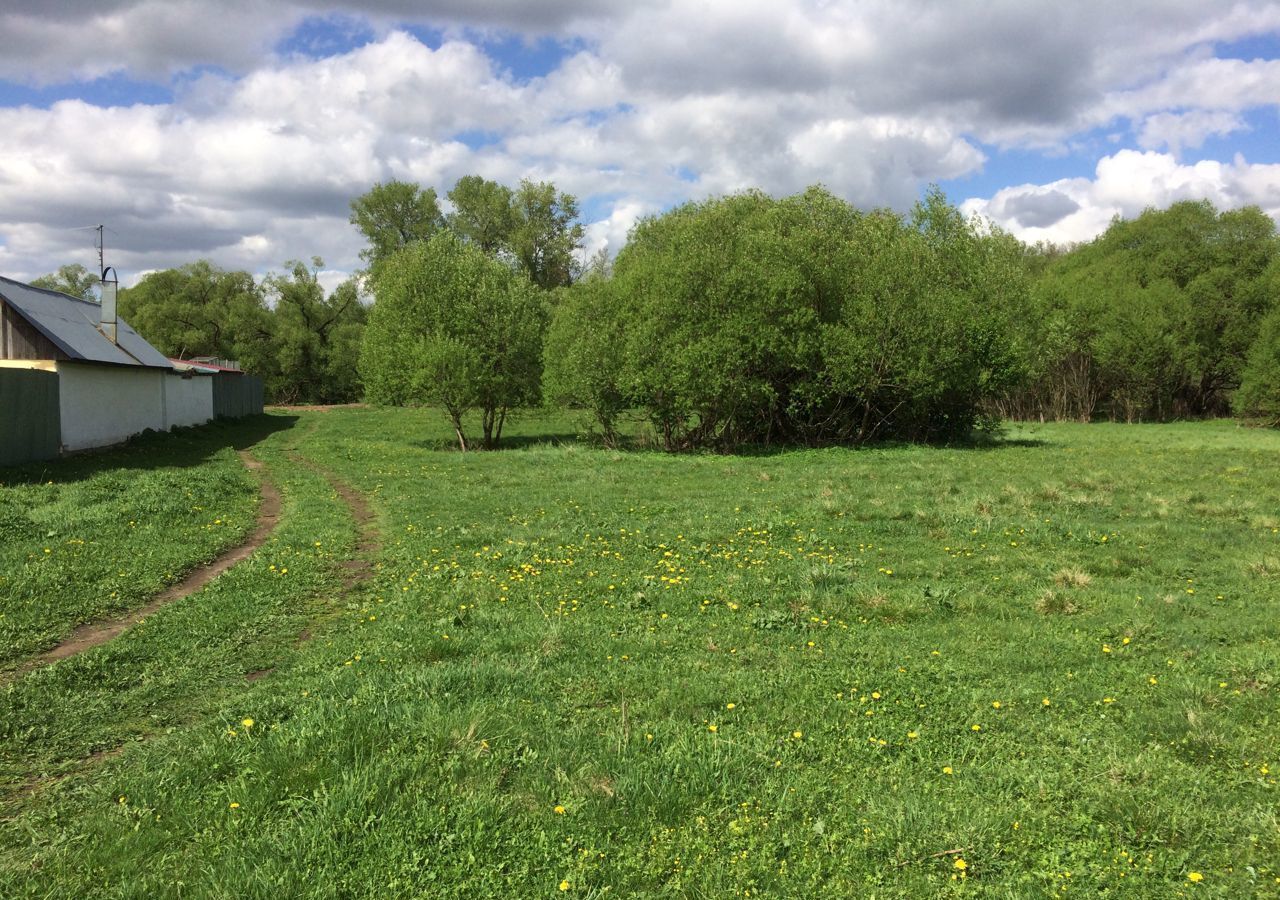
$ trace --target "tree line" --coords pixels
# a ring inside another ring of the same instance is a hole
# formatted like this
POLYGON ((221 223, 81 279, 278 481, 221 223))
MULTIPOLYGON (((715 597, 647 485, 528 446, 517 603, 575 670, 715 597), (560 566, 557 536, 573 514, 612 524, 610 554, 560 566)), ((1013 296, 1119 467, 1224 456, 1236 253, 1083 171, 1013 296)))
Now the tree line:
MULTIPOLYGON (((120 294, 120 313, 165 354, 234 357, 264 378, 273 401, 437 405, 450 419, 461 447, 497 445, 510 412, 541 403, 579 411, 588 430, 610 445, 618 442, 624 416, 640 415, 666 450, 732 449, 751 444, 857 444, 880 440, 955 441, 1011 418, 1145 421, 1236 414, 1280 425, 1280 244, 1274 222, 1257 207, 1219 212, 1208 201, 1184 202, 1113 223, 1099 238, 1076 247, 1028 246, 989 223, 966 218, 934 188, 908 213, 859 210, 819 186, 783 199, 752 191, 685 204, 639 222, 614 261, 601 254, 584 266, 577 201, 548 182, 522 181, 515 189, 474 175, 458 180, 442 204, 435 189, 397 180, 378 184, 352 202, 350 220, 365 239, 364 270, 326 297, 317 280, 318 259, 256 281, 248 273, 223 271, 204 261, 150 275, 120 294), (465 432, 471 411, 479 411, 479 439, 465 432)), ((45 285, 81 294, 92 286, 87 273, 66 266, 45 285)))

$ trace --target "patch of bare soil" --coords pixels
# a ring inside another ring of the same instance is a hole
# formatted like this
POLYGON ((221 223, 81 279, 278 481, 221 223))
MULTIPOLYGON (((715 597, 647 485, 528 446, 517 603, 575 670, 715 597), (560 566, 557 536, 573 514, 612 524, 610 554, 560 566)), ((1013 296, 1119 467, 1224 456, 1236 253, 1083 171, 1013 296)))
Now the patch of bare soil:
POLYGON ((261 497, 255 529, 244 542, 227 551, 211 562, 194 569, 182 580, 153 597, 147 604, 121 617, 83 624, 72 631, 70 635, 51 649, 25 662, 10 673, 9 679, 16 678, 32 670, 76 655, 112 640, 167 605, 195 593, 223 573, 248 557, 266 541, 278 522, 282 502, 280 493, 273 484, 261 475, 262 464, 246 451, 239 451, 244 465, 258 476, 261 497))

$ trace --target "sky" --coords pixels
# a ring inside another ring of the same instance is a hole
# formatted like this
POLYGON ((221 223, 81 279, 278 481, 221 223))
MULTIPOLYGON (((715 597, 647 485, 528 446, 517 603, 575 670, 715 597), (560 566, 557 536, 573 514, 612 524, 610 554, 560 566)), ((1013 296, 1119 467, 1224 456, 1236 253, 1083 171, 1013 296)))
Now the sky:
POLYGON ((780 196, 818 182, 860 207, 906 210, 934 183, 956 204, 1029 241, 1087 242, 1113 220, 1184 199, 1206 198, 1222 209, 1254 204, 1280 219, 1280 0, 948 0, 538 0, 4 0, 0 19, 0 274, 25 280, 75 262, 97 271, 93 225, 106 225, 107 261, 128 285, 144 273, 201 259, 263 275, 294 259, 324 258, 322 281, 331 288, 360 266, 361 237, 348 222, 350 201, 381 180, 409 180, 446 194, 459 177, 473 173, 505 183, 549 180, 580 199, 588 255, 602 246, 616 254, 635 221, 683 202, 755 187, 780 196))

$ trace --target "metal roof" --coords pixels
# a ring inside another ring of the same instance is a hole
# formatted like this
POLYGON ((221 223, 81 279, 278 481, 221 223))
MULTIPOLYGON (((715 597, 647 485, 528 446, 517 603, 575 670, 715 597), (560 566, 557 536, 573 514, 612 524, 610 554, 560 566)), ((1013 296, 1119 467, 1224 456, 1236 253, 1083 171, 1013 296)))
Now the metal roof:
POLYGON ((72 360, 172 369, 170 362, 123 320, 118 320, 117 343, 112 343, 99 329, 101 310, 98 304, 55 291, 37 288, 0 276, 0 295, 10 307, 72 360))

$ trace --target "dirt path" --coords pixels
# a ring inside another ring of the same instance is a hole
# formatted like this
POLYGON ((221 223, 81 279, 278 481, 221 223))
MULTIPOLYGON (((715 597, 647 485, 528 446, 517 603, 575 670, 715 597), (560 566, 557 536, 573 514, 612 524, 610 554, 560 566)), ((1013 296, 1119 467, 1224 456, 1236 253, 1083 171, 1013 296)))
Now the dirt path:
POLYGON ((20 665, 0 681, 15 679, 34 669, 71 657, 112 640, 168 604, 191 595, 246 558, 264 544, 278 522, 282 502, 280 493, 273 484, 262 475, 263 464, 245 451, 238 451, 242 461, 258 478, 261 498, 255 529, 244 542, 227 551, 211 562, 195 568, 182 580, 153 597, 147 604, 120 617, 81 625, 54 647, 20 665))
POLYGON ((349 590, 363 583, 372 577, 374 560, 381 549, 380 534, 375 521, 375 516, 365 496, 328 469, 296 453, 291 453, 290 458, 297 463, 311 469, 327 481, 350 511, 356 524, 359 536, 351 558, 343 561, 341 565, 346 573, 344 577, 344 589, 349 590))
MULTIPOLYGON (((244 543, 228 551, 216 560, 193 571, 187 578, 156 596, 145 606, 121 618, 82 626, 54 648, 24 664, 9 674, 10 680, 43 665, 73 656, 111 640, 167 604, 193 593, 262 546, 276 526, 281 510, 281 497, 277 489, 261 475, 262 464, 244 451, 239 452, 246 467, 258 474, 262 498, 256 529, 244 543)), ((375 561, 381 547, 381 540, 372 509, 363 495, 332 472, 295 452, 289 452, 291 460, 314 471, 328 482, 353 515, 359 536, 352 556, 342 562, 344 590, 351 590, 368 581, 374 575, 375 561)), ((32 796, 49 785, 86 772, 101 762, 119 755, 125 748, 115 747, 90 753, 73 769, 55 776, 35 775, 8 791, 0 792, 0 810, 7 804, 32 796)), ((273 674, 275 666, 246 673, 245 680, 251 682, 273 674)), ((297 641, 299 646, 311 639, 311 629, 304 629, 297 641)), ((0 675, 0 686, 6 679, 0 675)))

